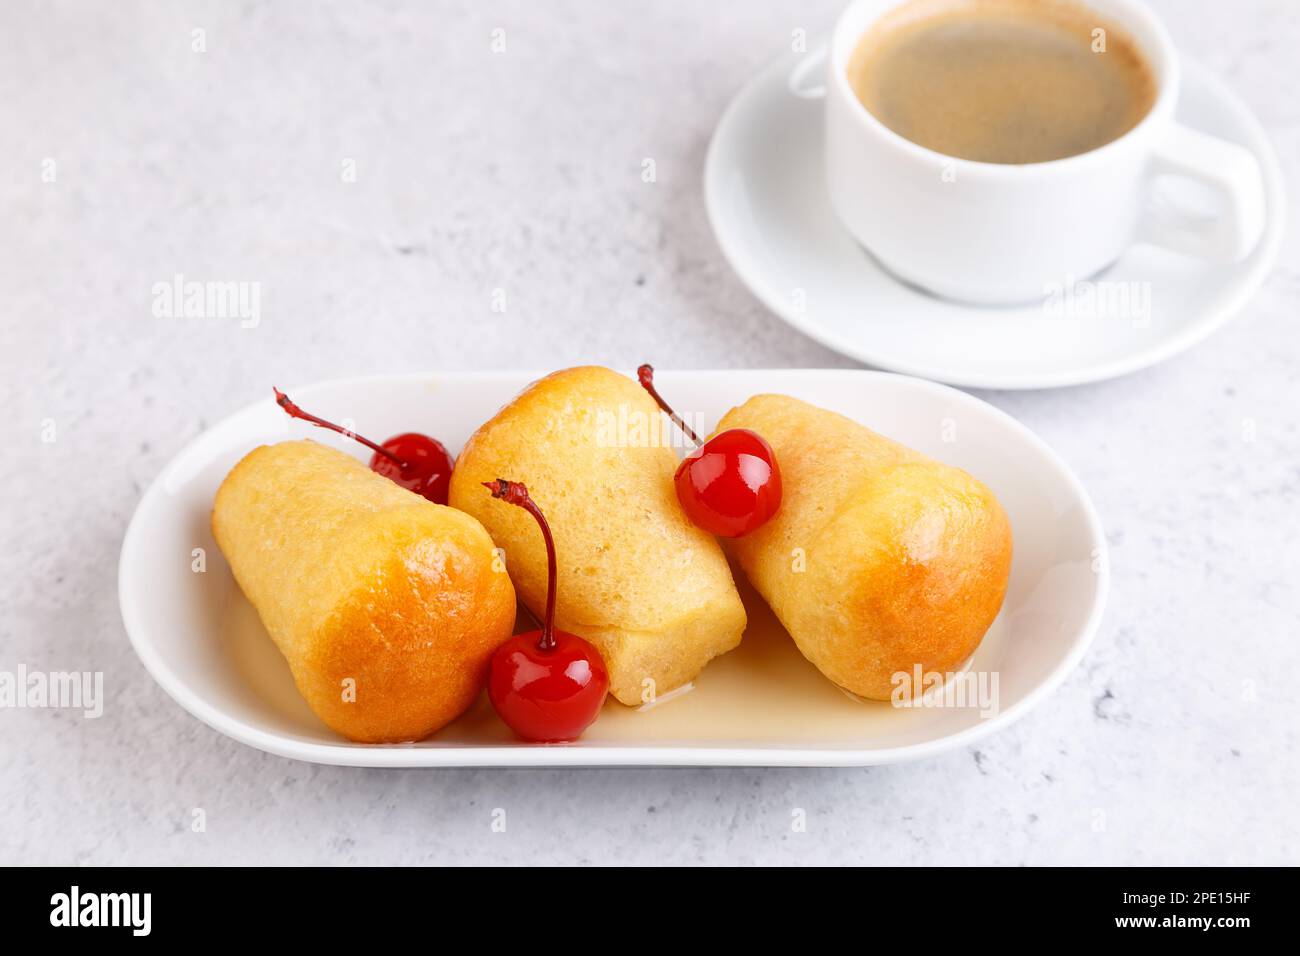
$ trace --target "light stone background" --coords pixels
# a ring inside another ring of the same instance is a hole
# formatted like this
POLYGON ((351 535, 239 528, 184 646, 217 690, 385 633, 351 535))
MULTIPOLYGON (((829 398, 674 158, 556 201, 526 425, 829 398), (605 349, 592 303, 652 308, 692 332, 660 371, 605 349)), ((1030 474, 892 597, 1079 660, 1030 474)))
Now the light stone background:
MULTIPOLYGON (((203 727, 156 687, 130 649, 118 616, 115 566, 124 529, 144 487, 191 437, 277 383, 406 370, 558 367, 579 362, 695 367, 848 366, 770 315, 730 273, 706 226, 699 179, 709 134, 729 98, 802 27, 815 35, 834 21, 836 0, 519 3, 5 3, 0 13, 0 370, 3 548, 0 552, 0 668, 103 670, 108 703, 97 722, 59 711, 0 711, 0 862, 55 863, 752 863, 1295 863, 1300 853, 1297 694, 1300 467, 1300 262, 1293 228, 1277 271, 1240 317, 1206 344, 1157 368, 1104 384, 1039 393, 981 393, 1057 447, 1093 494, 1112 541, 1114 592, 1095 646, 1061 689, 1016 725, 973 747, 915 764, 862 770, 376 771, 310 766, 258 753, 203 727), (262 326, 153 318, 150 286, 175 274, 261 282, 262 326), (490 313, 491 289, 508 289, 508 314, 490 313), (493 807, 508 809, 507 833, 490 831, 493 807), (207 811, 207 833, 189 831, 193 807, 207 811), (791 832, 792 808, 807 811, 807 833, 791 832), (344 158, 357 160, 357 183, 340 181, 344 158), (191 52, 193 28, 206 29, 207 53, 191 52), (641 182, 644 157, 656 159, 658 182, 641 182), (43 159, 57 161, 57 182, 41 182, 43 159), (496 27, 506 30, 506 53, 488 49, 496 27), (43 420, 55 420, 57 442, 40 442, 43 420)), ((1299 192, 1300 104, 1295 89, 1300 13, 1294 0, 1165 0, 1159 3, 1180 46, 1224 76, 1264 121, 1299 192)))

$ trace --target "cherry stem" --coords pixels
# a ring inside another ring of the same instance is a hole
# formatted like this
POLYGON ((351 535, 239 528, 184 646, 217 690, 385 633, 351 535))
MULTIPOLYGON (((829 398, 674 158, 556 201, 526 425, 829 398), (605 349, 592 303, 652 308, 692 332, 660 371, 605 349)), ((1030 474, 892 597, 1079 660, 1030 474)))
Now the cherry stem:
POLYGON ((704 444, 695 432, 668 404, 660 395, 653 384, 653 367, 648 364, 642 364, 637 370, 637 375, 639 382, 655 401, 661 410, 667 414, 670 418, 687 436, 698 447, 704 444))
POLYGON ((548 571, 548 588, 545 614, 538 646, 541 651, 552 651, 556 646, 554 631, 554 618, 557 595, 557 566, 556 549, 551 531, 543 513, 531 498, 525 484, 504 479, 481 483, 491 491, 493 497, 523 508, 533 516, 539 525, 546 546, 548 571))
POLYGON ((350 430, 304 411, 285 394, 273 386, 277 402, 284 411, 293 418, 301 419, 321 427, 329 429, 359 442, 378 454, 386 457, 402 468, 406 468, 410 465, 406 460, 387 449, 350 430))

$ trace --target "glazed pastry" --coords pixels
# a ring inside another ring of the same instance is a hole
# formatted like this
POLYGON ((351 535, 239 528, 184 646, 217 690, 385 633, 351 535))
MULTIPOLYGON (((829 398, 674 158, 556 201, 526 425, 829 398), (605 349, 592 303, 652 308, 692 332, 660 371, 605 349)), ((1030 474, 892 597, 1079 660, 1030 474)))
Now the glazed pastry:
POLYGON ((728 543, 743 569, 802 651, 832 682, 863 698, 890 700, 894 675, 920 665, 925 672, 953 672, 974 652, 1002 605, 1010 571, 1012 540, 1007 516, 989 489, 964 471, 936 462, 845 417, 783 395, 759 395, 727 413, 717 428, 750 428, 769 441, 781 464, 784 494, 780 509, 766 525, 728 543))
POLYGON ((710 659, 738 645, 745 626, 745 612, 724 555, 715 538, 690 523, 677 498, 672 480, 678 461, 669 447, 667 425, 652 399, 631 379, 599 366, 559 371, 533 384, 477 431, 461 452, 452 478, 450 504, 477 517, 505 551, 507 567, 523 602, 540 618, 546 599, 547 569, 544 545, 531 515, 489 495, 481 483, 506 478, 523 483, 549 520, 559 557, 556 626, 591 641, 599 650, 609 673, 611 695, 632 706, 692 680, 710 659))
POLYGON ((495 558, 493 542, 478 521, 456 510, 430 502, 375 473, 350 456, 311 441, 288 441, 255 449, 234 467, 217 492, 212 515, 212 531, 238 582, 290 666, 298 689, 324 724, 358 743, 416 741, 439 729, 466 710, 482 689, 491 653, 512 634, 516 608, 513 586, 495 558))

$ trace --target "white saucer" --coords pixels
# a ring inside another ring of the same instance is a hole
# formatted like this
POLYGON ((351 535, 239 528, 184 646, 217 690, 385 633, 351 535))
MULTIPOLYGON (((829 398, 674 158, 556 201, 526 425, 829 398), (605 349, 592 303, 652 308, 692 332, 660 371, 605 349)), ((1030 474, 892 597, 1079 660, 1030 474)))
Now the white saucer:
MULTIPOLYGON (((994 491, 1008 514, 1016 541, 1011 576, 1003 609, 968 665, 973 673, 996 676, 996 708, 987 712, 972 706, 907 709, 851 700, 806 661, 759 596, 739 577, 750 620, 740 647, 709 664, 686 693, 634 710, 611 701, 578 743, 564 746, 529 745, 514 741, 483 695, 467 713, 420 744, 386 746, 349 743, 324 727, 297 692, 288 667, 235 582, 208 526, 214 493, 229 469, 257 444, 307 436, 362 457, 361 447, 286 417, 269 395, 211 428, 178 454, 143 496, 123 541, 119 573, 121 610, 127 633, 150 674, 190 713, 235 740, 289 758, 342 765, 388 767, 479 766, 859 766, 915 759, 971 742, 1010 723, 1048 696, 1079 661, 1098 626, 1109 585, 1105 534, 1085 490, 1051 449, 1013 418, 971 395, 923 380, 860 370, 658 371, 656 380, 679 404, 710 422, 758 391, 783 392, 857 418, 870 427, 978 476, 994 491), (937 423, 952 422, 949 436, 937 423)), ((476 428, 538 374, 527 372, 474 372, 371 377, 288 389, 304 406, 380 437, 413 428, 436 436, 456 451, 476 428)))
POLYGON ((1187 349, 1231 318, 1263 281, 1275 261, 1282 238, 1285 204, 1278 160, 1253 114, 1218 80, 1195 63, 1186 63, 1177 119, 1190 126, 1235 141, 1252 151, 1262 164, 1268 221, 1258 247, 1245 261, 1231 265, 1212 265, 1151 247, 1135 247, 1098 279, 1119 283, 1146 282, 1151 307, 1135 317, 1091 314, 1086 300, 1075 298, 1071 308, 1049 310, 1040 303, 1010 309, 969 306, 940 299, 897 281, 869 256, 838 223, 825 192, 822 173, 822 101, 798 98, 788 90, 787 78, 799 55, 786 55, 758 76, 737 95, 721 119, 708 152, 704 181, 707 210, 717 239, 728 261, 754 294, 787 323, 834 350, 874 366, 964 386, 1010 389, 1054 387, 1106 379, 1152 365, 1187 349))

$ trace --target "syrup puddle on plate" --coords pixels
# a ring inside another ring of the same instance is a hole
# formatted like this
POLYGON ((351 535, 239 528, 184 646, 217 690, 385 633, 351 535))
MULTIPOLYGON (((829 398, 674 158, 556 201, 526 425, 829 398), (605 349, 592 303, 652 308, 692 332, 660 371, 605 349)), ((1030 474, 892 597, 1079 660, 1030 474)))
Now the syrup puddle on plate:
MULTIPOLYGON (((839 748, 901 746, 934 734, 936 720, 957 730, 978 720, 968 709, 895 708, 888 703, 857 700, 828 680, 805 659, 765 603, 737 570, 736 579, 750 622, 739 647, 711 662, 694 681, 690 693, 664 695, 653 707, 626 707, 610 698, 596 723, 583 736, 581 745, 696 747, 726 746, 839 748)), ((256 613, 232 581, 223 621, 224 640, 232 664, 270 719, 295 736, 335 744, 345 743, 317 720, 294 687, 288 665, 266 633, 256 613)), ((403 746, 430 747, 520 745, 494 714, 485 692, 465 714, 425 741, 403 746)), ((971 661, 974 669, 995 667, 1001 655, 1004 626, 1000 615, 971 661)), ((536 627, 525 612, 516 623, 516 632, 536 627)))

